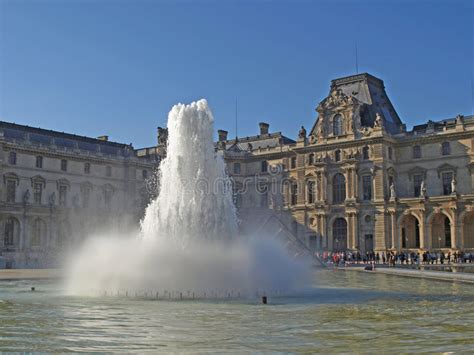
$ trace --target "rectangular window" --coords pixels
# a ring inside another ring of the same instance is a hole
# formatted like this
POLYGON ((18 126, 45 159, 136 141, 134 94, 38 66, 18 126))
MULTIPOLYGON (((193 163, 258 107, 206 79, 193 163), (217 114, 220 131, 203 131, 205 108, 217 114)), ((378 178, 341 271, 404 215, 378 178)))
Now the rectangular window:
POLYGON ((61 170, 63 171, 67 171, 67 166, 68 161, 64 159, 62 159, 61 162, 61 170))
POLYGON ((41 156, 37 156, 36 159, 36 168, 43 168, 43 157, 41 156))
POLYGON ((453 173, 451 172, 446 172, 442 173, 443 192, 444 195, 448 195, 451 194, 452 190, 451 188, 451 184, 453 177, 453 173))
POLYGON ((241 172, 241 167, 240 163, 234 163, 233 168, 233 173, 236 174, 240 174, 241 172))
POLYGON ((34 187, 33 185, 34 191, 34 203, 39 205, 40 203, 41 205, 42 197, 42 190, 43 186, 42 183, 34 183, 34 187))
POLYGON ((67 186, 63 185, 60 185, 59 190, 59 205, 62 206, 66 206, 67 202, 67 186))
POLYGON ((86 174, 90 174, 90 167, 91 167, 90 163, 86 162, 84 165, 84 173, 86 174))
POLYGON ((16 184, 17 184, 15 180, 7 180, 7 187, 6 185, 7 191, 7 197, 6 195, 7 202, 11 202, 11 203, 15 202, 16 194, 16 184))
POLYGON ((418 159, 421 158, 422 154, 421 153, 421 146, 417 146, 419 145, 413 147, 413 157, 414 159, 418 159))
POLYGON ((296 161, 297 163, 296 157, 292 157, 291 160, 291 167, 292 169, 296 168, 296 161))
POLYGON ((450 143, 449 142, 446 142, 442 143, 442 155, 450 155, 451 151, 450 147, 450 143))
POLYGON ((9 155, 8 160, 9 164, 14 165, 16 165, 17 161, 17 157, 16 152, 10 152, 9 155))
POLYGON ((106 175, 107 177, 111 177, 112 173, 112 169, 111 166, 107 166, 106 169, 106 175))
POLYGON ((419 174, 417 174, 413 176, 414 186, 413 184, 414 190, 414 197, 419 197, 421 194, 421 187, 423 180, 423 175, 419 174))
POLYGON ((369 175, 365 175, 362 177, 363 191, 363 199, 364 201, 368 201, 372 199, 372 177, 369 175))
POLYGON ((89 207, 90 197, 90 189, 88 188, 84 188, 82 191, 82 206, 83 208, 87 208, 89 207))
POLYGON ((261 164, 261 172, 267 172, 268 166, 268 165, 267 161, 262 161, 261 164))
POLYGON ((143 170, 142 172, 142 176, 143 180, 146 180, 148 177, 148 172, 147 170, 143 170))
POLYGON ((307 189, 308 189, 307 193, 308 199, 307 199, 309 204, 310 204, 314 203, 315 199, 315 182, 313 181, 309 181, 307 185, 307 189))
POLYGON ((393 151, 391 147, 388 147, 388 156, 391 161, 393 158, 393 151))
POLYGON ((291 205, 296 205, 297 203, 297 185, 296 183, 292 183, 290 187, 290 196, 291 194, 290 201, 291 205))

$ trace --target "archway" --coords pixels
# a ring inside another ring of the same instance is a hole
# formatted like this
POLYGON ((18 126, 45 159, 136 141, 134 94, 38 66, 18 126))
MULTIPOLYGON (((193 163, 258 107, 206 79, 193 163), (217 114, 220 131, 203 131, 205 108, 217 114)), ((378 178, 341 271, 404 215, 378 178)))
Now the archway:
POLYGON ((401 223, 400 228, 401 248, 403 249, 420 248, 420 227, 419 222, 417 218, 411 214, 403 216, 401 223))
POLYGON ((333 226, 333 250, 336 251, 345 251, 347 248, 347 223, 345 219, 343 218, 338 218, 334 221, 333 226))
POLYGON ((451 248, 451 223, 449 218, 445 214, 441 213, 436 213, 433 217, 431 221, 431 247, 435 249, 447 248, 451 248))
POLYGON ((463 247, 466 248, 474 248, 474 212, 470 212, 464 217, 463 222, 463 247))

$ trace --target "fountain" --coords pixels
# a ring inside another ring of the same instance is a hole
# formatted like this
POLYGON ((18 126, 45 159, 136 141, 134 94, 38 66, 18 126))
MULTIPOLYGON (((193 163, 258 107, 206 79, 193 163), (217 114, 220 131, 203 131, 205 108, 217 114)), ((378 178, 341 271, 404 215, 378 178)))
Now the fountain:
POLYGON ((138 232, 133 235, 92 235, 80 251, 73 256, 69 266, 66 289, 68 294, 79 295, 102 294, 106 291, 127 294, 133 291, 142 294, 161 294, 170 298, 187 298, 185 292, 215 298, 231 298, 231 293, 241 296, 253 296, 257 294, 290 293, 307 281, 309 267, 307 263, 290 258, 284 248, 270 236, 255 238, 244 238, 238 235, 238 224, 232 197, 231 181, 226 174, 223 158, 215 152, 213 141, 213 115, 205 99, 187 105, 179 104, 173 107, 168 116, 168 126, 169 134, 166 158, 162 161, 158 175, 157 197, 147 208, 138 232))

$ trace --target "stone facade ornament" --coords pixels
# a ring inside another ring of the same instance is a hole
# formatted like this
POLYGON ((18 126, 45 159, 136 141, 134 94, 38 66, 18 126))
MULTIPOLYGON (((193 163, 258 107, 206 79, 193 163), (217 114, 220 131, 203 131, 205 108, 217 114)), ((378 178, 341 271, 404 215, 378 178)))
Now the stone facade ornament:
POLYGON ((456 194, 457 192, 457 182, 455 177, 454 176, 451 182, 451 189, 452 194, 456 194))
POLYGON ((424 180, 422 180, 420 187, 420 197, 425 198, 427 197, 427 190, 426 185, 424 180))
POLYGON ((309 142, 310 144, 314 144, 317 143, 317 139, 316 135, 310 135, 309 138, 309 142))
POLYGON ((51 195, 50 193, 49 200, 49 204, 50 206, 54 206, 55 204, 56 199, 56 195, 54 191, 51 195))
POLYGON ((298 137, 301 139, 305 139, 306 137, 306 133, 307 133, 305 128, 303 127, 305 126, 301 126, 301 128, 298 134, 298 137))
POLYGON ((23 195, 23 203, 25 204, 29 203, 30 197, 30 192, 28 188, 23 195))
POLYGON ((374 127, 378 127, 382 128, 383 126, 383 118, 380 113, 377 112, 376 114, 376 118, 374 122, 374 127))
POLYGON ((394 184, 392 181, 392 184, 390 186, 390 200, 395 200, 396 198, 396 193, 394 184))

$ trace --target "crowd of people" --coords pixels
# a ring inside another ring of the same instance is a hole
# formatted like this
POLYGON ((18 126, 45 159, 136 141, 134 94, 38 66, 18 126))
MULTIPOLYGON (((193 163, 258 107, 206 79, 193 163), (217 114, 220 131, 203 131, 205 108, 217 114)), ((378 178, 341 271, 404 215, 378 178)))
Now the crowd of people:
POLYGON ((316 252, 316 256, 325 263, 337 265, 346 264, 380 264, 392 266, 399 265, 424 265, 470 263, 474 263, 474 253, 470 252, 458 251, 451 252, 435 251, 414 252, 394 251, 379 252, 369 251, 363 254, 357 251, 348 251, 332 252, 324 251, 322 252, 316 252))

